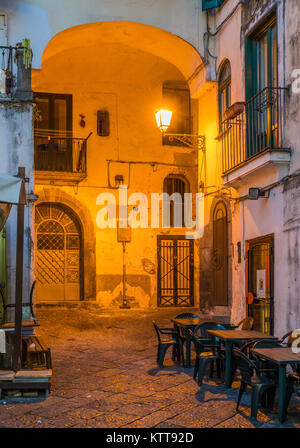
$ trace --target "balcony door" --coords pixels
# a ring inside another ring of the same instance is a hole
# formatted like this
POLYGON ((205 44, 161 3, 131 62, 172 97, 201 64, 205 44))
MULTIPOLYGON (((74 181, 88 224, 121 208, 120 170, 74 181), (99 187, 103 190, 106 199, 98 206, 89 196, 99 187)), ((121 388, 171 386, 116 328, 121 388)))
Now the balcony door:
POLYGON ((73 162, 72 159, 72 95, 41 93, 36 93, 35 96, 37 102, 34 125, 35 143, 35 170, 58 171, 72 171, 73 162))
POLYGON ((263 150, 276 147, 278 136, 278 108, 279 102, 278 79, 277 34, 276 17, 272 17, 268 21, 246 40, 246 99, 247 133, 247 156, 249 157, 263 150))

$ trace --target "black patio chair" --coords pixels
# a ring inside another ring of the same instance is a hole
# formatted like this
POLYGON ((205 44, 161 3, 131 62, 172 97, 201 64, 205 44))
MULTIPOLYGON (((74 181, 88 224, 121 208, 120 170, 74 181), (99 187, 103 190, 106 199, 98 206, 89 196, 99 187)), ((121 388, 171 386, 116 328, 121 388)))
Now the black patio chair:
POLYGON ((157 357, 156 361, 161 369, 163 366, 165 355, 169 347, 173 347, 172 356, 173 360, 177 359, 180 363, 180 360, 184 361, 182 341, 178 335, 178 332, 173 328, 163 328, 159 327, 157 323, 153 321, 153 324, 157 335, 158 341, 158 346, 157 357))
POLYGON ((222 365, 224 368, 224 361, 225 357, 220 344, 219 340, 208 333, 207 330, 226 330, 226 328, 215 322, 206 322, 196 327, 194 332, 190 332, 190 336, 195 348, 196 356, 193 379, 199 378, 197 381, 200 386, 202 383, 206 368, 210 363, 210 377, 213 378, 214 365, 216 365, 217 376, 220 380, 222 365))
POLYGON ((253 330, 254 324, 254 318, 249 316, 240 321, 237 325, 233 326, 232 325, 232 329, 237 329, 239 328, 241 330, 253 330))
POLYGON ((233 351, 233 359, 236 366, 239 370, 241 375, 241 383, 238 396, 236 409, 238 412, 241 399, 248 386, 250 386, 252 390, 251 401, 251 418, 256 420, 259 406, 262 404, 262 399, 265 398, 265 406, 272 409, 274 403, 274 399, 276 388, 276 383, 274 379, 271 375, 275 373, 273 369, 258 368, 260 367, 244 353, 240 349, 234 348, 233 351))
MULTIPOLYGON (((200 316, 199 315, 187 312, 183 313, 182 313, 176 316, 175 319, 179 319, 200 318, 200 316)), ((185 343, 186 339, 186 335, 183 329, 174 323, 174 328, 178 333, 178 334, 181 339, 183 344, 185 343)))
POLYGON ((293 331, 290 331, 287 333, 279 339, 280 343, 284 344, 288 346, 289 346, 289 341, 291 344, 290 337, 292 335, 293 331))
POLYGON ((291 398, 294 392, 297 396, 299 396, 300 398, 300 373, 296 373, 292 374, 287 375, 287 382, 286 397, 285 410, 285 414, 286 414, 291 398))
POLYGON ((241 347, 241 351, 251 358, 252 359, 256 359, 255 355, 252 354, 251 350, 254 348, 275 348, 282 347, 282 345, 279 341, 267 339, 264 340, 260 339, 254 339, 246 343, 241 347))
POLYGON ((186 312, 188 313, 182 313, 176 316, 175 319, 191 318, 200 318, 200 316, 196 314, 190 313, 186 312))
MULTIPOLYGON (((279 341, 281 344, 287 347, 291 347, 294 341, 296 341, 299 337, 299 335, 292 336, 295 330, 292 331, 290 331, 282 337, 279 341)), ((298 364, 290 363, 291 366, 294 371, 295 372, 300 375, 300 365, 298 364)), ((299 348, 299 343, 298 346, 299 348)))

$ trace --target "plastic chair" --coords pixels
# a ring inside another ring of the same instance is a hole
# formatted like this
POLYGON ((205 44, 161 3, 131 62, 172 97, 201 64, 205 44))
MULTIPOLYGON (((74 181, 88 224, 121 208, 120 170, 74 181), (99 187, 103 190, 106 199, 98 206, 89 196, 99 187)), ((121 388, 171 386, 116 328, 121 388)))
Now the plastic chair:
POLYGON ((240 349, 233 349, 233 355, 234 361, 241 374, 241 383, 238 396, 236 409, 238 412, 241 399, 248 386, 252 387, 251 404, 251 418, 256 420, 259 406, 262 404, 262 399, 266 393, 266 406, 271 409, 273 408, 276 385, 275 380, 272 378, 264 375, 264 373, 274 373, 273 369, 260 369, 257 364, 243 353, 240 349))
POLYGON ((183 351, 182 342, 178 335, 177 331, 172 328, 161 328, 153 320, 153 324, 157 335, 158 341, 158 346, 157 357, 156 361, 162 369, 165 355, 169 347, 173 347, 172 359, 175 360, 176 357, 178 361, 183 360, 183 351))
POLYGON ((196 327, 194 333, 190 331, 190 336, 194 344, 196 355, 195 365, 194 370, 194 380, 198 375, 198 384, 201 385, 205 372, 206 368, 210 363, 210 377, 213 377, 214 365, 215 363, 216 365, 217 376, 220 380, 221 376, 221 368, 224 361, 224 356, 218 338, 214 343, 213 336, 208 333, 207 334, 207 330, 225 330, 225 327, 215 322, 206 322, 196 327))
POLYGON ((252 354, 251 349, 256 348, 275 348, 282 347, 282 345, 279 341, 267 339, 266 340, 258 339, 254 339, 246 343, 241 347, 241 351, 247 355, 251 358, 256 359, 255 355, 252 354))
POLYGON ((286 397, 285 410, 285 414, 286 414, 291 398, 293 393, 296 393, 300 398, 300 373, 295 373, 293 374, 289 374, 287 377, 287 382, 286 397))
MULTIPOLYGON (((196 318, 200 318, 200 316, 199 315, 187 312, 186 313, 182 313, 176 316, 175 319, 181 319, 196 318)), ((186 336, 183 329, 174 323, 174 328, 178 333, 178 335, 181 339, 183 344, 186 340, 186 336)))
POLYGON ((254 321, 253 317, 248 316, 239 322, 234 328, 239 328, 241 330, 252 330, 254 325, 254 321))
POLYGON ((178 315, 174 318, 176 319, 185 318, 200 318, 200 316, 196 314, 190 313, 182 313, 178 315))

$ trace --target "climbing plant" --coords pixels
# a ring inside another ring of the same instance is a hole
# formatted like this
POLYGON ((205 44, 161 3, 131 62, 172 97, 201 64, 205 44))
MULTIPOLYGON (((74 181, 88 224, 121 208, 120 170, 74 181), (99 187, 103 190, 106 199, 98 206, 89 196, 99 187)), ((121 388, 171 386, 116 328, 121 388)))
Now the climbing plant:
POLYGON ((22 41, 23 46, 24 50, 23 55, 23 63, 26 69, 27 69, 31 66, 32 58, 32 51, 30 45, 30 39, 26 38, 25 37, 22 41))

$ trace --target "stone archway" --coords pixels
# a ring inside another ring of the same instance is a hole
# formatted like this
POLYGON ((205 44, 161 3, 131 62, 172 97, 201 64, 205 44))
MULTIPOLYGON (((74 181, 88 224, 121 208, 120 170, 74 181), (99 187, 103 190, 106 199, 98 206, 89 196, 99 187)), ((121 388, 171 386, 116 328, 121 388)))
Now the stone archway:
POLYGON ((96 243, 94 226, 88 209, 80 202, 62 190, 54 187, 49 188, 44 188, 37 192, 39 199, 36 204, 36 207, 43 203, 55 203, 70 210, 73 215, 78 218, 78 225, 80 226, 81 244, 81 253, 82 257, 81 266, 81 286, 80 297, 83 301, 88 299, 92 300, 96 298, 96 258, 95 254, 96 248, 96 243))

